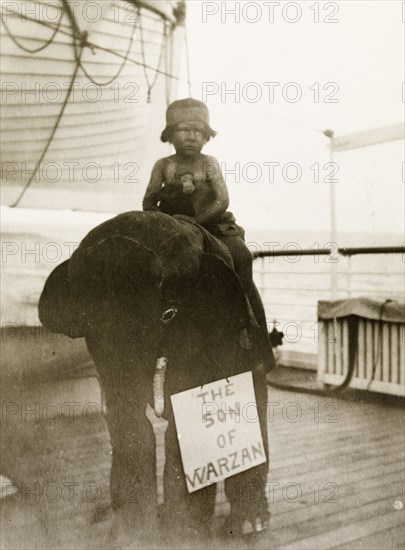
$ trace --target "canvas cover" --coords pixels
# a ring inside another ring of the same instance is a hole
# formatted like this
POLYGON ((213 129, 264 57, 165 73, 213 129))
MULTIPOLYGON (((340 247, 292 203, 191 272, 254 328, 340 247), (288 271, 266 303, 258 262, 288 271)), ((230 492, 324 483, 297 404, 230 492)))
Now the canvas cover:
POLYGON ((318 301, 318 320, 324 320, 331 319, 353 315, 367 319, 378 320, 395 323, 405 323, 405 302, 397 299, 392 299, 388 297, 380 299, 365 297, 360 297, 335 301, 318 301))

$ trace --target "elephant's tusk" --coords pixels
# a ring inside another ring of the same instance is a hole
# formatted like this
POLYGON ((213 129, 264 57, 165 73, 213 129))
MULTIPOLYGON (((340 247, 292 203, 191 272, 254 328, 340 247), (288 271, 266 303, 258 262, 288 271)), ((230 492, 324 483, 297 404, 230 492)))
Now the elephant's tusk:
POLYGON ((165 373, 167 365, 168 359, 165 357, 161 357, 157 359, 153 383, 154 409, 155 415, 158 417, 162 417, 164 410, 164 389, 165 373))

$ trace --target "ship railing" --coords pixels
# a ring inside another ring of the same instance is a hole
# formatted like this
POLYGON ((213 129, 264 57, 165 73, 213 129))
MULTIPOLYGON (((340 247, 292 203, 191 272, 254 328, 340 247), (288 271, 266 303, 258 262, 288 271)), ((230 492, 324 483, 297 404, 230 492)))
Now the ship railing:
POLYGON ((284 333, 284 342, 281 348, 283 365, 315 369, 317 365, 318 335, 317 304, 319 300, 337 300, 365 296, 382 299, 404 299, 405 282, 405 246, 341 247, 329 242, 324 248, 317 246, 301 250, 296 242, 293 247, 285 246, 283 250, 261 250, 257 243, 247 243, 252 253, 254 260, 253 268, 255 281, 261 295, 265 307, 269 331, 275 326, 284 333))

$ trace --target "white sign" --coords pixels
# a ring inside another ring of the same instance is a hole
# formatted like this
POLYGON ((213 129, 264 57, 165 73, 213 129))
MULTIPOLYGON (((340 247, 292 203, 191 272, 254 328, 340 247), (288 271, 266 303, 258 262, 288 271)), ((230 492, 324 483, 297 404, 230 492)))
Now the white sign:
POLYGON ((251 371, 179 393, 171 396, 177 432, 188 491, 193 492, 266 462, 266 457, 261 433, 251 371))

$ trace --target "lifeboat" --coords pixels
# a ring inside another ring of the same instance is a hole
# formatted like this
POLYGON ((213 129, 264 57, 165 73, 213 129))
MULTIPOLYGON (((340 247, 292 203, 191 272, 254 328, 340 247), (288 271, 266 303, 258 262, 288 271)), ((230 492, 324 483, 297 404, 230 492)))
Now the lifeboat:
POLYGON ((183 39, 184 3, 176 0, 114 0, 18 0, 11 2, 2 2, 2 135, 1 147, 2 167, 2 205, 27 207, 108 212, 117 212, 138 206, 154 159, 163 152, 159 139, 167 104, 175 98, 183 39))
POLYGON ((2 269, 1 285, 2 351, 2 380, 43 376, 49 381, 49 371, 87 370, 83 367, 89 359, 82 342, 69 342, 44 333, 38 319, 37 304, 46 278, 56 265, 69 257, 79 242, 89 230, 117 212, 139 209, 153 163, 170 150, 160 142, 167 104, 176 98, 184 39, 184 2, 176 0, 8 0, 1 2, 2 83, 1 196, 2 269))

